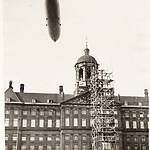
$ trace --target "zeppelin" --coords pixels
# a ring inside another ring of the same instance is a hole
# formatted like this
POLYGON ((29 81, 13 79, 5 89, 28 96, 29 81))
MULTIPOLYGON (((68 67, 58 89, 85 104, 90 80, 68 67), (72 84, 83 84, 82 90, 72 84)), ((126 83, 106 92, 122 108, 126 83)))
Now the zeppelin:
POLYGON ((56 42, 60 36, 60 25, 61 27, 60 20, 60 13, 59 4, 58 0, 46 0, 46 11, 47 19, 46 17, 47 23, 49 34, 51 38, 54 42, 56 42))

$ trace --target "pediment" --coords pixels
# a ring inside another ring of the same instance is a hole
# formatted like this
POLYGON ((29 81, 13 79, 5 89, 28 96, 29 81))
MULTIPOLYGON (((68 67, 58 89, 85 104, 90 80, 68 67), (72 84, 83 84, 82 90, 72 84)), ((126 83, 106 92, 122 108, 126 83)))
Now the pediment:
POLYGON ((62 104, 75 104, 73 105, 79 104, 77 105, 82 104, 80 105, 85 104, 83 105, 87 104, 90 104, 90 96, 89 92, 85 92, 87 93, 83 93, 72 98, 61 103, 62 104))

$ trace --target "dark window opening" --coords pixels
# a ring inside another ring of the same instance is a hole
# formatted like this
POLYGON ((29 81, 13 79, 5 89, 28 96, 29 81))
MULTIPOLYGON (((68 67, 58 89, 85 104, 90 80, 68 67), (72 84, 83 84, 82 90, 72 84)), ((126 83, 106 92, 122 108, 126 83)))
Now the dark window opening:
POLYGON ((89 80, 91 76, 91 72, 90 68, 87 68, 87 77, 89 80))
POLYGON ((79 70, 79 79, 83 79, 83 69, 81 67, 79 70))

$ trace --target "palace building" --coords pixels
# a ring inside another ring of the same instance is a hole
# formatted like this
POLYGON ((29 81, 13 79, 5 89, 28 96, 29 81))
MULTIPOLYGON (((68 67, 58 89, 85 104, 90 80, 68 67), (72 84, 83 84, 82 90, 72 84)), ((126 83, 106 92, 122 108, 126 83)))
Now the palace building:
MULTIPOLYGON (((85 54, 78 59, 75 65, 76 79, 76 86, 74 94, 66 94, 63 90, 63 86, 59 86, 59 92, 54 94, 52 93, 26 93, 24 88, 24 84, 20 84, 20 92, 14 92, 13 87, 12 81, 9 82, 9 86, 5 93, 5 149, 8 150, 92 150, 92 138, 91 131, 92 133, 91 116, 91 95, 90 91, 91 77, 94 71, 98 70, 99 66, 95 58, 89 54, 89 49, 86 47, 85 51, 84 49, 85 54)), ((148 102, 149 98, 147 89, 143 90, 143 97, 133 96, 114 96, 115 106, 114 117, 115 115, 115 129, 118 135, 117 139, 118 145, 116 149, 121 150, 149 150, 148 138, 149 132, 148 124, 149 120, 149 116, 148 109, 149 111, 148 102)), ((108 145, 107 150, 111 149, 108 145)))

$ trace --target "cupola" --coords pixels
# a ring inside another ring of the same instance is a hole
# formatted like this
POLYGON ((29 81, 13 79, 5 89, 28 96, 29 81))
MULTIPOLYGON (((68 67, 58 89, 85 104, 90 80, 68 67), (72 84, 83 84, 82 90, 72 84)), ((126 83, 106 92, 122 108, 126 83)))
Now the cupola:
POLYGON ((76 77, 76 86, 75 95, 77 95, 84 92, 88 91, 90 83, 90 79, 91 79, 92 72, 94 72, 98 70, 98 64, 96 60, 93 56, 89 55, 90 51, 86 43, 86 48, 84 50, 84 55, 82 56, 78 59, 76 65, 75 63, 76 77))

